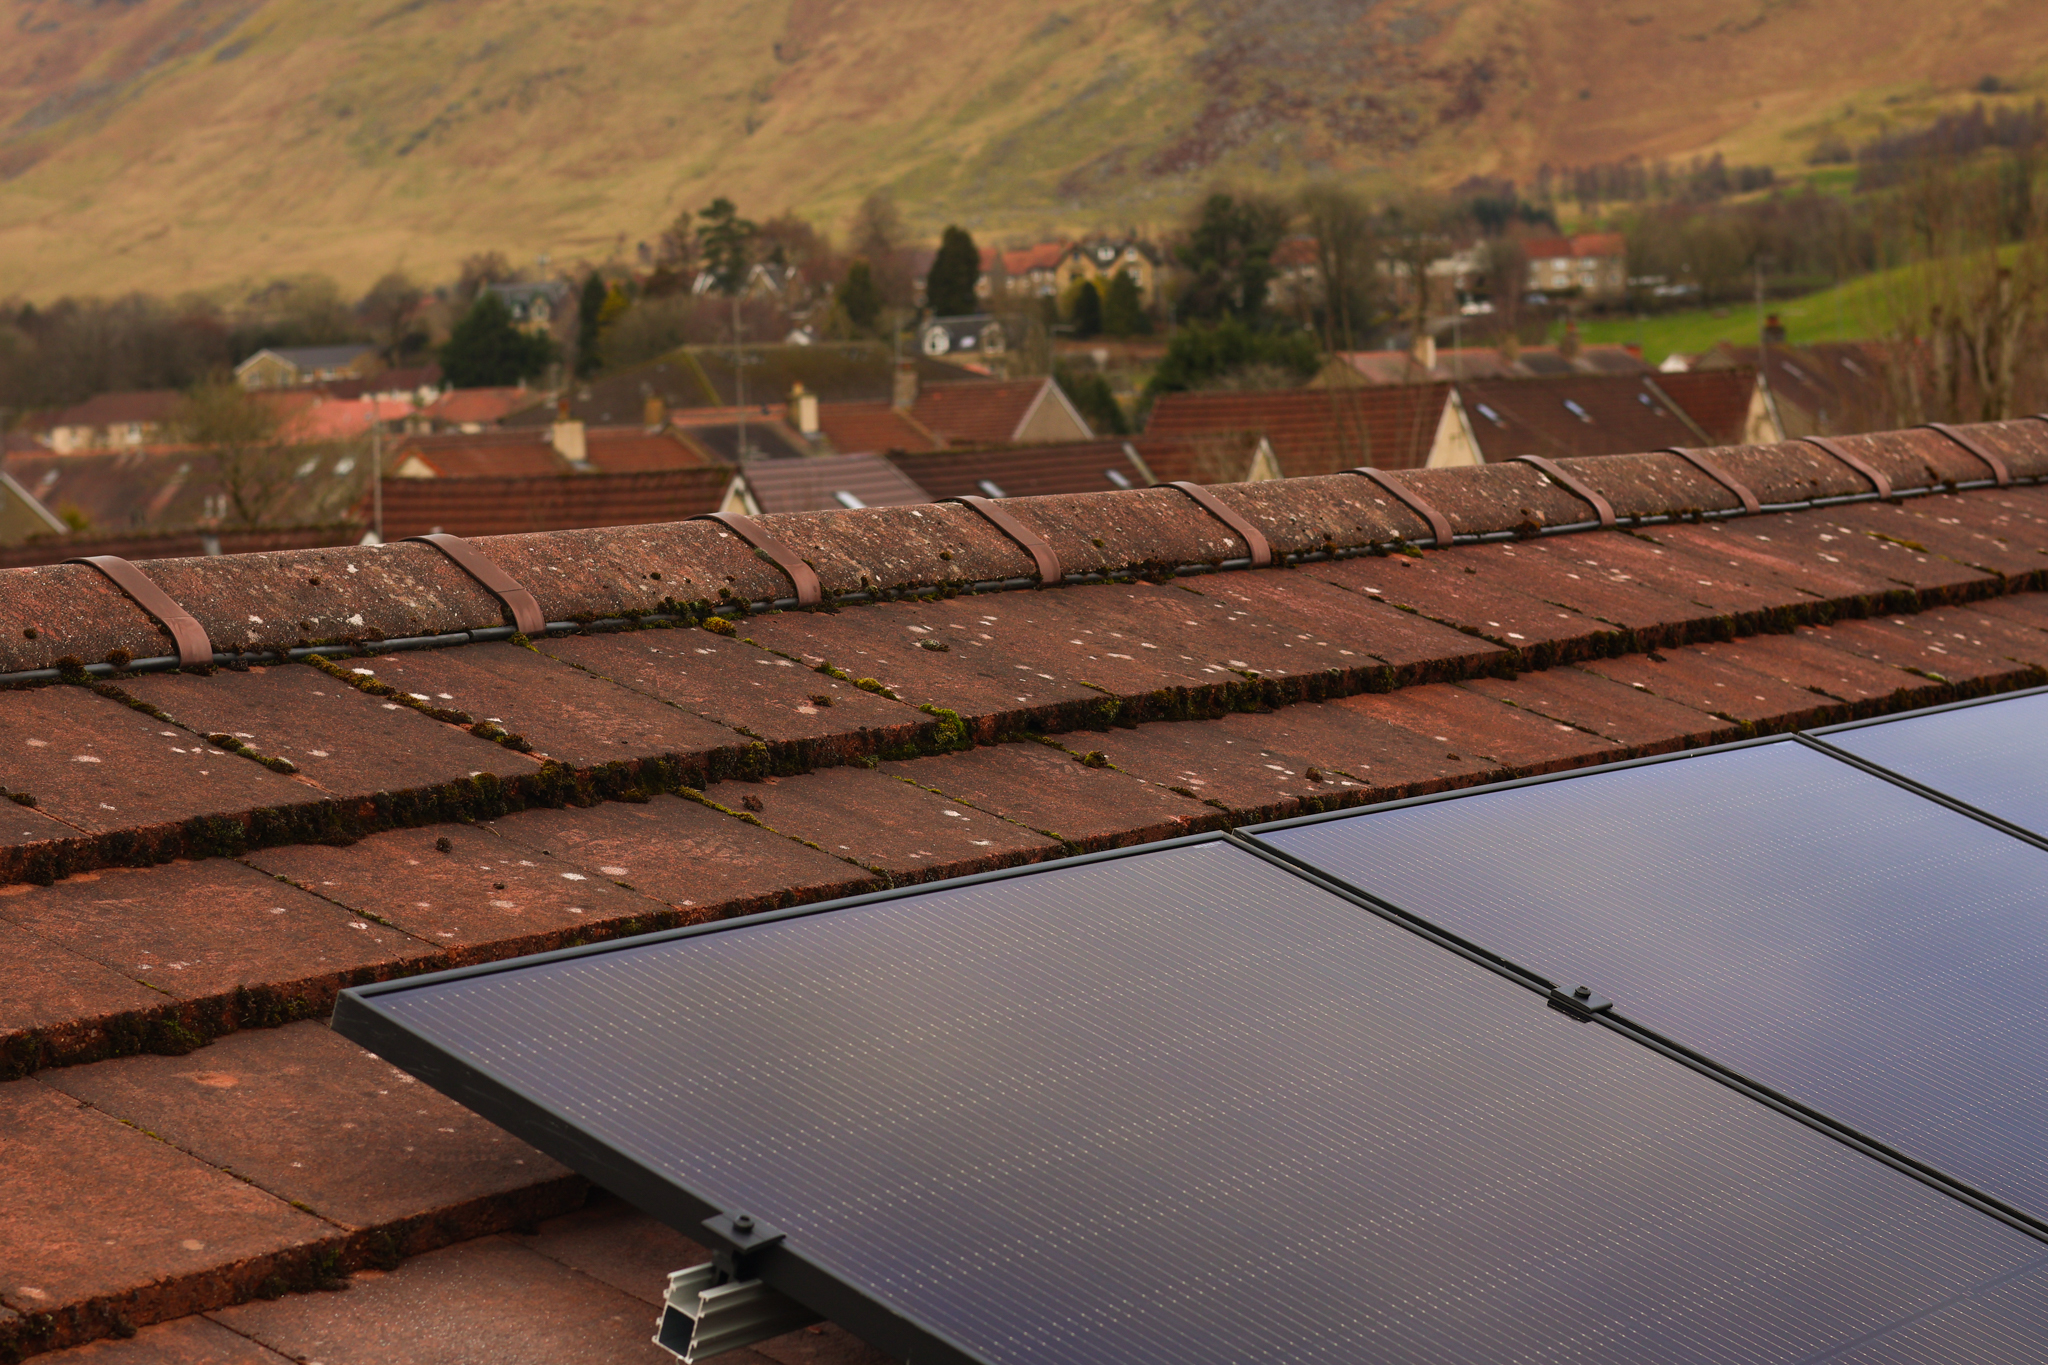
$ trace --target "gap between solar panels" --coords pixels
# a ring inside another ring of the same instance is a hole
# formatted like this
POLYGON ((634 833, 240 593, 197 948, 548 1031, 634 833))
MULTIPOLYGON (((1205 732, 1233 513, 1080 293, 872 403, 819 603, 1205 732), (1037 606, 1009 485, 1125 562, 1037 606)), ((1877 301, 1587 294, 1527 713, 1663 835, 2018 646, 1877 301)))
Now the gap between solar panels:
POLYGON ((1753 740, 1254 827, 1245 833, 1435 931, 1455 935, 1534 974, 1589 979, 1607 1019, 1657 1049, 1675 1049, 1741 1087, 2033 1234, 2048 1240, 2048 1124, 2032 1127, 2024 1096, 2048 1079, 2048 1028, 2013 1003, 2048 994, 2048 890, 2048 695, 2039 690, 1804 735, 1753 740), (2011 769, 1996 791, 2013 819, 1971 803, 1947 770, 1898 771, 1835 746, 1931 724, 1961 724, 2006 736, 2011 769), (1948 1080, 1924 1080, 1949 1066, 2005 1084, 2007 1093, 1970 1099, 1948 1080), (1987 1033, 2027 1039, 2017 1055, 1981 1040, 1987 1033), (1909 905, 1885 900, 1902 886, 1924 898, 1909 905), (2006 701, 2028 708, 2026 717, 1998 716, 2006 701), (1840 904, 1843 885, 1868 899, 1840 904))
MULTIPOLYGON (((352 990, 336 1009, 335 1028, 716 1250, 712 1267, 673 1276, 658 1339, 699 1360, 822 1313, 896 1355, 921 1360, 1029 1361, 1290 1359, 1496 1357, 1571 1345, 1576 1359, 1724 1358, 1760 1334, 1800 1359, 1948 1313, 1985 1313, 1983 1286, 2033 1274, 2045 1229, 2032 1214, 1649 1025, 1572 980, 1379 886, 1285 847, 1292 831, 1638 770, 1682 771, 1675 756, 1262 828, 1260 836, 1206 835, 352 990), (1694 1290, 1718 1271, 1680 1250, 1740 1226, 1773 1229, 1771 1246, 1713 1250, 1749 1278, 1709 1313, 1694 1290), (1564 1326, 1528 1301, 1518 1268, 1555 1242, 1547 1295, 1611 1305, 1564 1326), (1943 1245, 1942 1261, 1995 1272, 1897 1296, 1892 1287, 1921 1275, 1899 1240, 1943 1245), (1881 1312, 1858 1285, 1827 1283, 1841 1229, 1855 1228, 1858 1271, 1888 1284, 1881 1312), (1491 1288, 1457 1312, 1428 1307, 1423 1270, 1491 1288), (1791 1302, 1864 1305, 1825 1322, 1770 1317, 1791 1302), (1547 1174, 1540 1195, 1515 1183, 1516 1161, 1547 1174), (1685 1145, 1708 1129, 1742 1159, 1685 1145), (1708 1234, 1679 1206, 1727 1213, 1708 1234), (1687 1286, 1687 1308, 1657 1299, 1665 1282, 1687 1286), (1609 1237, 1631 1269, 1599 1259, 1609 1237), (1342 1266, 1309 1253, 1343 1247, 1342 1266)), ((1781 739, 1722 746, 1691 760, 1785 747, 1866 778, 1816 747, 1781 739)), ((2048 1329, 2048 1296, 2035 1290, 2024 1328, 2048 1329)))

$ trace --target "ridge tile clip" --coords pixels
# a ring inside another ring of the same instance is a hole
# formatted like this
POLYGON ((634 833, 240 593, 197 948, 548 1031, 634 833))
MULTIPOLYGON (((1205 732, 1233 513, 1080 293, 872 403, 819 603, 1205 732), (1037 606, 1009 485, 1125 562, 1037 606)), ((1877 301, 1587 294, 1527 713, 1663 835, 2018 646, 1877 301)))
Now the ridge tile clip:
POLYGON ((1453 545, 1453 532, 1449 521, 1441 512, 1389 472, 1369 466, 1359 466, 1344 472, 1364 477, 1396 499, 1430 526, 1435 549, 1447 549, 1453 545))
POLYGON ((1986 465, 1992 472, 1996 486, 2007 487, 2013 482, 2010 470, 2003 460, 1967 433, 1950 424, 1936 422, 1927 424, 1926 428, 1939 433, 1986 465))
POLYGON ((1821 436, 1807 436, 1800 440, 1821 450, 1869 481, 1881 499, 1888 501, 1894 498, 1894 490, 1887 475, 1831 437, 1821 436))
POLYGON ((1253 568, 1268 568, 1274 562, 1270 545, 1263 533, 1247 519, 1223 503, 1201 485, 1188 481, 1174 481, 1165 485, 1179 490, 1215 519, 1222 523, 1244 542, 1253 568))
POLYGON ((743 542, 766 557, 790 579, 799 607, 819 606, 822 600, 821 583, 815 571, 792 548, 771 534, 754 519, 739 513, 713 512, 696 515, 688 520, 708 520, 721 525, 743 542))
POLYGON ((1760 500, 1748 486, 1735 478, 1703 451, 1673 446, 1657 452, 1670 454, 1686 461, 1701 473, 1737 497, 1746 515, 1757 515, 1761 509, 1760 500))
POLYGON ((171 635, 177 650, 180 668, 186 670, 208 669, 213 665, 213 648, 201 624, 130 561, 112 554, 67 559, 65 563, 86 565, 99 571, 143 611, 158 621, 171 635))
POLYGON ((1033 557, 1041 588, 1062 586, 1064 579, 1064 571, 1056 552, 1047 540, 1033 532, 1018 519, 991 499, 969 494, 942 500, 963 505, 974 511, 1033 557))
POLYGON ((535 598, 501 566, 458 536, 441 531, 405 538, 411 542, 425 543, 437 549, 495 597, 512 619, 515 630, 531 639, 546 634, 545 618, 535 598))
POLYGON ((1591 1020, 1595 1015, 1611 1010, 1612 1002, 1596 995, 1587 986, 1578 986, 1569 991, 1559 987, 1553 987, 1549 992, 1548 1007, 1566 1014, 1582 1022, 1591 1020))
POLYGON ((1596 490, 1546 457, 1531 454, 1514 457, 1512 462, 1526 463, 1537 469, 1553 483, 1593 508, 1603 529, 1614 529, 1617 524, 1616 515, 1610 502, 1596 490))

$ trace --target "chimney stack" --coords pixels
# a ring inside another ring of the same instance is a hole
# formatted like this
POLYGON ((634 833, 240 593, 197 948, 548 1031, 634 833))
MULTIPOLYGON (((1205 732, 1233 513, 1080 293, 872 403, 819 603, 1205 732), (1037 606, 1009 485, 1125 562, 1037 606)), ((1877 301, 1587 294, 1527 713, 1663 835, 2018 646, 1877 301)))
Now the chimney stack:
POLYGON ((895 363, 892 393, 892 407, 898 411, 909 411, 915 404, 918 397, 919 381, 915 360, 900 357, 895 363))
POLYGON ((1411 355, 1415 363, 1427 376, 1434 374, 1437 357, 1437 350, 1434 336, 1425 331, 1418 336, 1411 349, 1411 355))
POLYGON ((789 407, 791 415, 799 432, 807 438, 815 438, 819 433, 817 396, 806 391, 800 382, 793 386, 789 407))
POLYGON ((570 420, 559 420, 550 427, 550 443, 557 452, 576 466, 583 466, 588 463, 584 424, 580 421, 570 420))

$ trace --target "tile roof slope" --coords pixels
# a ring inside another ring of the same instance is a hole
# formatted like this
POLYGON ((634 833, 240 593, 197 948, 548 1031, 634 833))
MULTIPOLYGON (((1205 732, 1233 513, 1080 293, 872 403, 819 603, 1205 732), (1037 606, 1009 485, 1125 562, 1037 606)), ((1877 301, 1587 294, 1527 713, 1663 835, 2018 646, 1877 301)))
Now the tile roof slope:
POLYGON ((1041 401, 1055 401, 1056 385, 1047 377, 1000 381, 976 380, 923 385, 910 411, 917 423, 950 444, 995 444, 1017 440, 1028 417, 1041 401))
POLYGON ((1564 359, 1555 348, 1521 348, 1512 359, 1500 349, 1489 347, 1437 348, 1434 367, 1426 373, 1409 350, 1340 353, 1340 359, 1367 382, 1381 384, 1414 383, 1427 379, 1496 378, 1535 373, 1538 365, 1552 372, 1570 372, 1576 369, 1618 372, 1640 372, 1651 368, 1623 346, 1588 346, 1582 347, 1574 361, 1564 359))
POLYGON ((540 404, 542 395, 522 387, 492 387, 488 388, 451 389, 422 410, 424 415, 438 422, 494 424, 510 414, 540 404))
POLYGON ((941 450, 944 442, 887 401, 864 402, 820 403, 818 410, 819 429, 834 449, 843 454, 941 450))
POLYGON ((629 427, 587 428, 585 434, 585 452, 588 463, 604 474, 639 473, 703 467, 711 463, 702 453, 669 432, 629 427))
POLYGON ((1894 405, 1885 383, 1886 364, 1876 342, 1836 342, 1795 347, 1779 345, 1763 348, 1720 343, 1695 369, 1709 370, 1733 365, 1756 369, 1761 362, 1770 390, 1778 398, 1781 418, 1792 420, 1788 404, 1813 415, 1817 428, 1823 433, 1864 431, 1894 405))
POLYGON ((688 518, 720 508, 734 474, 730 466, 700 464, 617 473, 554 474, 531 476, 386 480, 383 497, 387 541, 438 530, 469 537, 600 528, 688 518))
POLYGON ((899 506, 931 502, 933 496, 885 459, 875 455, 859 454, 795 459, 753 461, 742 469, 743 478, 764 513, 819 511, 847 506, 841 495, 851 496, 861 507, 899 506))
MULTIPOLYGON (((570 417, 598 425, 642 421, 650 395, 672 410, 727 407, 736 402, 730 347, 683 347, 658 359, 594 378, 569 392, 570 417)), ((892 391, 893 353, 885 342, 854 342, 793 346, 749 346, 745 389, 750 400, 784 401, 798 382, 823 402, 887 400, 892 391)), ((969 378, 960 367, 917 354, 909 358, 923 383, 969 378)), ((538 405, 506 416, 506 425, 544 425, 556 419, 553 405, 538 405)))
MULTIPOLYGON (((9 454, 4 467, 29 493, 60 516, 69 511, 82 519, 84 530, 102 534, 220 527, 228 491, 212 455, 189 448, 154 448, 85 454, 9 454)), ((287 451, 245 487, 253 501, 263 489, 274 490, 266 505, 258 508, 258 523, 272 526, 324 524, 346 519, 365 488, 366 463, 347 450, 287 451)))
POLYGON ((1660 391, 1648 375, 1580 375, 1465 382, 1458 386, 1471 430, 1486 461, 1497 462, 1528 454, 1550 457, 1608 455, 1709 443, 1688 416, 1660 391))
POLYGON ((1025 497, 1109 491, 1147 485, 1150 481, 1128 452, 1131 443, 1122 438, 1031 447, 1011 447, 892 455, 891 463, 935 498, 975 495, 1025 497), (983 482, 995 485, 1002 492, 991 495, 983 482), (1111 476, 1112 471, 1126 482, 1119 484, 1111 476))
POLYGON ((34 424, 35 429, 45 431, 62 426, 102 427, 117 424, 138 422, 164 424, 169 423, 184 395, 176 389, 160 390, 128 391, 98 394, 80 403, 40 418, 34 424))
MULTIPOLYGON (((1568 465, 1612 502, 1626 527, 1533 538, 1512 532, 1586 524, 1587 507, 1527 465, 1418 471, 1404 477, 1465 535, 1511 536, 1420 553, 1421 521, 1355 476, 1296 479, 1218 489, 1292 567, 1177 576, 1174 567, 1243 560, 1235 535, 1171 488, 1008 501, 1074 572, 1118 579, 1048 591, 963 592, 1029 576, 1026 553, 965 507, 931 506, 778 516, 768 526, 812 562, 837 610, 707 616, 789 596, 782 572, 710 522, 479 540, 566 627, 525 647, 507 641, 500 606, 446 557, 417 543, 144 564, 222 648, 285 649, 309 638, 361 642, 334 658, 180 673, 81 671, 78 659, 154 657, 162 637, 109 583, 77 565, 11 572, 0 595, 0 670, 62 667, 48 683, 9 690, 0 782, 15 797, 0 833, 0 959, 14 984, 0 1008, 0 1121, 10 1155, 0 1172, 3 1337, 27 1354, 140 1328, 169 1349, 199 1349, 217 1321, 290 1357, 342 1338, 409 1350, 419 1293, 513 1335, 644 1312, 649 1276, 696 1254, 648 1223, 587 1200, 580 1179, 338 1040, 317 1023, 344 984, 1187 833, 2048 682, 2048 488, 1988 488, 1983 464, 1937 432, 1851 439, 1910 499, 1806 505, 1869 495, 1863 478, 1812 446, 1734 447, 1714 455, 1771 510, 1741 518, 1735 496, 1672 455, 1617 455, 1568 465), (607 1240, 651 1248, 612 1279, 569 1247, 607 1240), (378 642, 480 631, 487 642, 409 650, 378 642), (349 1295, 277 1294, 369 1270, 349 1295), (669 626, 607 633, 596 623, 652 611, 669 626)), ((2048 477, 2048 422, 1972 427, 2022 481, 2048 477)), ((808 1337, 758 1348, 776 1361, 854 1361, 854 1343, 808 1337)))
POLYGON ((546 430, 518 429, 492 429, 474 433, 459 432, 407 435, 396 442, 387 457, 387 468, 397 474, 415 457, 441 478, 503 477, 528 477, 568 472, 573 466, 552 445, 546 430))
POLYGON ((1169 393, 1158 398, 1147 426, 1147 436, 1190 438, 1230 434, 1266 437, 1285 475, 1291 477, 1328 474, 1365 464, 1391 469, 1419 468, 1426 462, 1451 388, 1445 383, 1398 386, 1246 392, 1169 393))
POLYGON ((1710 445, 1736 444, 1742 439, 1751 402, 1755 396, 1756 374, 1753 368, 1741 367, 1723 370, 1657 373, 1648 381, 1687 415, 1704 433, 1710 445))

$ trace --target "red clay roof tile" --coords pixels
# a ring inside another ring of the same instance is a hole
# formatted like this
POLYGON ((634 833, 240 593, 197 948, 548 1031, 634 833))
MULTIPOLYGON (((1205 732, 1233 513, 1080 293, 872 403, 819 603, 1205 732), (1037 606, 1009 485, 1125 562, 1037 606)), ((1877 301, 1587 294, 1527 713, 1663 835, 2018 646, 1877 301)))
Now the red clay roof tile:
POLYGON ((1332 473, 1364 464, 1389 469, 1414 468, 1426 463, 1438 430, 1450 386, 1436 383, 1374 388, 1303 389, 1272 392, 1173 393, 1159 397, 1147 427, 1147 436, 1189 439, 1230 436, 1262 436, 1269 441, 1284 475, 1291 477, 1332 473))

